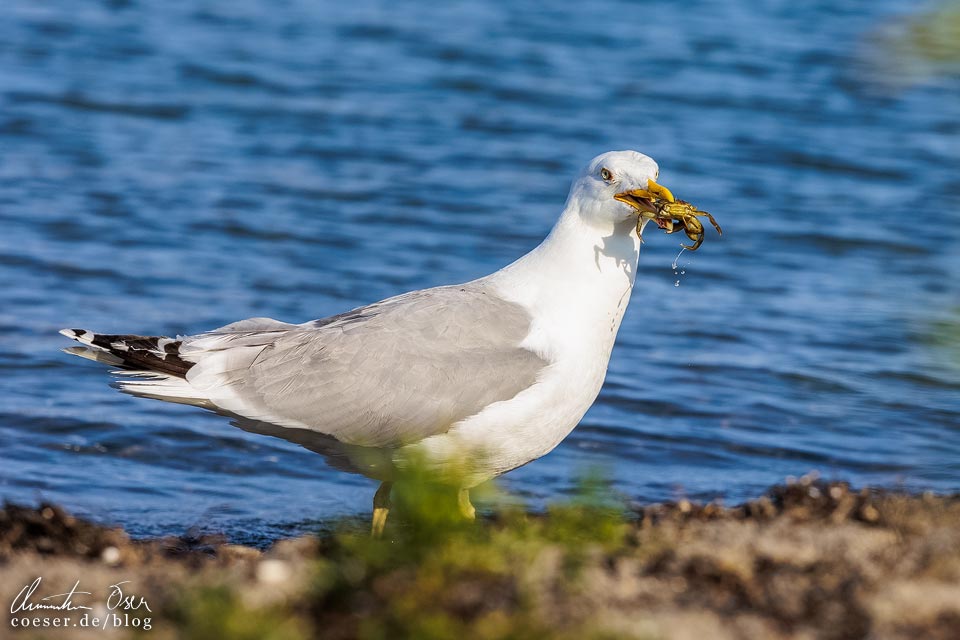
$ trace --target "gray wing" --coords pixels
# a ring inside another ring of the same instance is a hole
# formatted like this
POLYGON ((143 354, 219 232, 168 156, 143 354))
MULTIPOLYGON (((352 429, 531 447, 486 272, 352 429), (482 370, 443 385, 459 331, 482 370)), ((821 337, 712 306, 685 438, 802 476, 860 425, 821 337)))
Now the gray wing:
POLYGON ((409 443, 446 431, 452 424, 477 413, 492 403, 509 399, 533 384, 547 362, 537 354, 520 346, 530 329, 530 317, 522 307, 502 299, 476 283, 414 292, 335 316, 294 327, 266 326, 255 333, 240 325, 233 333, 213 333, 189 346, 205 351, 204 341, 230 339, 236 346, 218 345, 211 358, 196 357, 198 363, 186 376, 195 387, 207 389, 211 400, 220 407, 246 417, 284 426, 312 429, 353 445, 386 447, 409 443))
POLYGON ((262 331, 270 331, 294 329, 298 327, 298 325, 287 323, 264 317, 256 317, 234 322, 209 332, 214 334, 233 333, 242 333, 262 331))

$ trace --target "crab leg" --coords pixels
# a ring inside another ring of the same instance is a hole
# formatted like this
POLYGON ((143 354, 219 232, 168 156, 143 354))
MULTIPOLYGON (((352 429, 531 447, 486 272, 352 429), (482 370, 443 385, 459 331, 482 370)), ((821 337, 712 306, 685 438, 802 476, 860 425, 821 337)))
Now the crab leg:
POLYGON ((702 212, 709 220, 713 226, 717 231, 719 235, 722 235, 722 230, 720 226, 711 214, 707 212, 702 212))
POLYGON ((703 236, 701 235, 695 240, 694 244, 690 246, 681 244, 682 247, 688 250, 692 251, 696 251, 702 244, 703 240, 703 236))

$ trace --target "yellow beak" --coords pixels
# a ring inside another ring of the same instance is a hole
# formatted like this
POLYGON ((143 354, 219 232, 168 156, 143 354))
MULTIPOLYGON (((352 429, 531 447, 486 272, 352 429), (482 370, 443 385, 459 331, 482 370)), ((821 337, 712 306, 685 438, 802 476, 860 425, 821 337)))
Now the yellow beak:
POLYGON ((644 197, 652 199, 657 199, 666 200, 671 203, 675 201, 675 198, 669 189, 659 184, 652 180, 648 180, 647 189, 639 189, 629 192, 629 193, 635 197, 644 197))

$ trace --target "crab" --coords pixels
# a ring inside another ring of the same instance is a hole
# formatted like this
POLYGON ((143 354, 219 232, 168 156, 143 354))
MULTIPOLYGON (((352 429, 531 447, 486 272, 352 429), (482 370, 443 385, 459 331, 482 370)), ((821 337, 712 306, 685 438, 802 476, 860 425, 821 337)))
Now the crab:
MULTIPOLYGON (((654 219, 657 225, 669 234, 677 232, 682 228, 689 239, 693 241, 692 245, 680 245, 688 250, 695 251, 701 246, 704 236, 704 228, 698 217, 706 217, 722 237, 722 229, 715 219, 710 213, 697 209, 694 205, 682 200, 669 201, 657 198, 652 201, 653 206, 657 209, 658 215, 654 219), (683 227, 674 225, 679 222, 683 227)), ((643 215, 638 220, 638 235, 641 230, 643 215)))
POLYGON ((698 209, 688 202, 676 199, 668 189, 652 180, 648 180, 647 189, 636 189, 615 194, 614 198, 629 205, 639 213, 637 224, 637 235, 641 235, 643 225, 646 220, 652 220, 669 234, 677 232, 682 228, 689 239, 693 241, 693 245, 680 245, 688 250, 695 251, 701 246, 704 236, 704 228, 698 217, 706 217, 721 236, 722 229, 710 213, 698 209))

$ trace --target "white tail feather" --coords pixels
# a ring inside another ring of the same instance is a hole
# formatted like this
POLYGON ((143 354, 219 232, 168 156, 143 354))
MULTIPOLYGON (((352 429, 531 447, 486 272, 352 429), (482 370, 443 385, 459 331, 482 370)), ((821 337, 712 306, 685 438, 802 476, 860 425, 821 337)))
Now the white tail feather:
POLYGON ((209 408, 213 408, 212 403, 202 396, 184 378, 148 371, 119 370, 110 372, 122 378, 115 383, 120 390, 135 396, 209 408))

